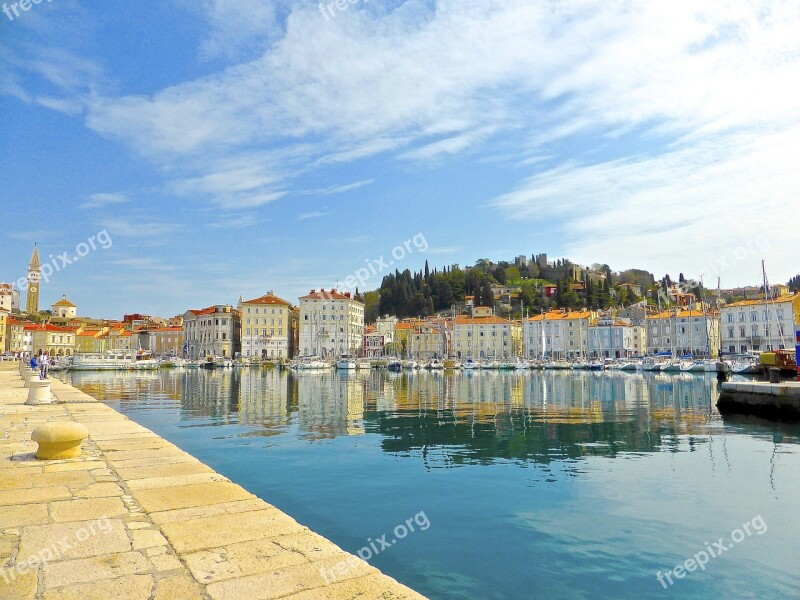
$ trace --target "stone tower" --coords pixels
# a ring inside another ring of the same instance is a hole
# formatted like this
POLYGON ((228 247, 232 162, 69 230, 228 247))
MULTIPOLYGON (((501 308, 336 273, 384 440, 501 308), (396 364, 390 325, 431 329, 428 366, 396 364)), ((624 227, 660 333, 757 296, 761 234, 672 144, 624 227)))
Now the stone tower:
POLYGON ((35 314, 39 312, 39 289, 41 278, 41 266, 39 257, 37 244, 35 244, 28 270, 28 286, 26 304, 26 312, 29 314, 35 314))

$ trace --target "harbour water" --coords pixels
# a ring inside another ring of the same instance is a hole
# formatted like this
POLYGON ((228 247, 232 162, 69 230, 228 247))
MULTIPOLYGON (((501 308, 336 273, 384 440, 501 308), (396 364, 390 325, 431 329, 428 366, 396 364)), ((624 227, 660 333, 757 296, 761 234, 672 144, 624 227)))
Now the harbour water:
POLYGON ((800 598, 797 563, 800 558, 800 427, 747 419, 723 420, 714 407, 719 388, 714 376, 609 372, 365 372, 309 374, 227 369, 223 370, 166 370, 150 373, 66 373, 78 388, 104 401, 351 552, 360 552, 377 568, 435 600, 504 599, 682 598, 800 598), (662 576, 702 552, 709 557, 702 569, 662 576))

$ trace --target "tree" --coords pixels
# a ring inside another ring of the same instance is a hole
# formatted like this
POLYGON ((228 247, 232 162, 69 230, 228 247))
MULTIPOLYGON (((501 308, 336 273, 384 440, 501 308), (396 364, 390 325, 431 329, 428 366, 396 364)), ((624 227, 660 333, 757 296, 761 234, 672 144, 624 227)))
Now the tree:
POLYGON ((507 282, 506 271, 503 267, 499 266, 495 268, 492 274, 497 282, 502 285, 505 285, 507 282))
POLYGON ((788 281, 787 286, 792 290, 796 289, 800 289, 800 274, 794 277, 788 281))

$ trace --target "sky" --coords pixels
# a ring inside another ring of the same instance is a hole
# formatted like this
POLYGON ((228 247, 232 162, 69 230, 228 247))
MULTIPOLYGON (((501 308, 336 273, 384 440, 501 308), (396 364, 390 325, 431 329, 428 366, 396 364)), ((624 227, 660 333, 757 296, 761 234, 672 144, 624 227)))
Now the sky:
POLYGON ((358 282, 360 291, 378 288, 382 277, 393 269, 470 265, 480 258, 499 260, 542 252, 583 264, 606 263, 616 270, 639 268, 733 286, 759 283, 764 258, 770 283, 785 282, 800 271, 798 190, 800 186, 800 2, 663 2, 524 0, 358 0, 334 4, 281 0, 147 0, 114 4, 71 0, 42 0, 22 11, 18 3, 0 0, 0 282, 24 278, 34 242, 53 269, 41 289, 44 307, 66 294, 84 315, 115 319, 132 312, 170 316, 194 308, 257 297, 271 290, 292 302, 312 289, 358 282))

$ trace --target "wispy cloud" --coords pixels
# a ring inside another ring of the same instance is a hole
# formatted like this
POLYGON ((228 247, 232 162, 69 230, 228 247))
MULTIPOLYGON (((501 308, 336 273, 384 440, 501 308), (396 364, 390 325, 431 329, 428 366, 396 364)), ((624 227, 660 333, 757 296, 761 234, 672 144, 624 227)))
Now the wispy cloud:
POLYGON ((301 221, 310 219, 321 218, 329 215, 329 213, 321 211, 310 211, 312 212, 302 213, 297 215, 296 220, 301 221))
POLYGON ((87 209, 101 208, 113 205, 117 205, 126 203, 129 201, 129 197, 123 193, 96 193, 91 195, 90 195, 87 201, 80 205, 80 208, 87 209))
POLYGON ((313 195, 317 196, 324 195, 332 195, 344 193, 358 189, 372 184, 376 181, 373 179, 366 179, 351 183, 339 185, 313 190, 311 190, 297 193, 301 195, 313 195))
POLYGON ((157 237, 175 232, 179 229, 179 225, 175 223, 171 223, 155 221, 145 221, 133 222, 122 219, 106 219, 100 222, 108 231, 112 237, 120 236, 125 237, 131 237, 146 238, 157 237))

